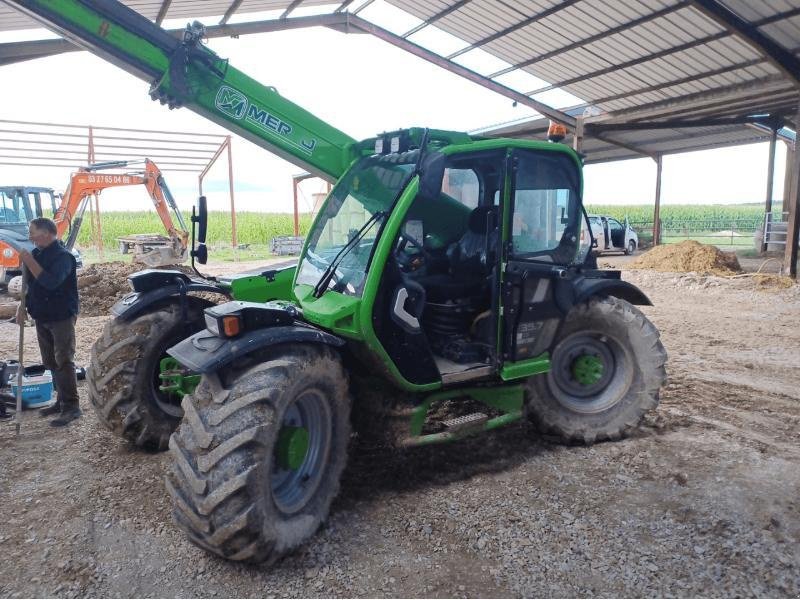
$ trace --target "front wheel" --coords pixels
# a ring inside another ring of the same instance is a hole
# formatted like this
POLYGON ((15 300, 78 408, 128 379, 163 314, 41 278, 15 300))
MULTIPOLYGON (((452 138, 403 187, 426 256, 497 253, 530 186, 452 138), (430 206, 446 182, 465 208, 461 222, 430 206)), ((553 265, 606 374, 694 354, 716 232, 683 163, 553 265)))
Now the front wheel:
POLYGON ((332 501, 338 492, 340 476, 345 466, 350 433, 349 416, 351 403, 346 375, 337 354, 325 346, 275 346, 258 363, 204 376, 193 394, 184 399, 185 418, 170 440, 172 465, 165 482, 172 498, 174 520, 194 544, 230 560, 258 563, 277 559, 311 537, 327 515, 332 501))
POLYGON ((168 348, 204 328, 203 311, 205 304, 193 301, 188 304, 186 317, 176 301, 168 305, 153 308, 129 321, 116 318, 109 321, 92 348, 90 365, 88 370, 89 398, 101 423, 136 446, 154 450, 166 450, 169 437, 178 425, 183 414, 180 395, 164 392, 159 389, 162 383, 160 379, 161 364, 168 348))
POLYGON ((551 353, 551 371, 527 381, 529 415, 542 431, 555 434, 566 440, 586 443, 619 438, 638 425, 645 413, 657 406, 659 391, 666 380, 665 366, 667 355, 659 337, 659 332, 643 313, 626 301, 613 297, 592 299, 573 308, 562 325, 551 353))
POLYGON ((625 252, 626 255, 631 255, 635 252, 636 248, 636 242, 633 240, 629 240, 626 247, 625 252))

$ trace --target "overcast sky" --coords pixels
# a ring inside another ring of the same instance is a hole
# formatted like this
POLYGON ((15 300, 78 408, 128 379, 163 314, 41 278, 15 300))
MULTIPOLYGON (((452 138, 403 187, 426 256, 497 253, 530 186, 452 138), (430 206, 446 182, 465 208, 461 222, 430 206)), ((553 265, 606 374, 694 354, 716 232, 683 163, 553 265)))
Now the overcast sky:
MULTIPOLYGON (((345 34, 319 28, 209 40, 209 46, 233 65, 357 139, 384 131, 411 126, 429 126, 443 129, 470 130, 532 115, 531 109, 512 105, 511 101, 367 35, 345 34)), ((228 133, 186 109, 171 111, 148 98, 148 84, 86 52, 72 53, 0 67, 0 119, 214 133, 228 133)), ((662 199, 663 203, 723 203, 764 202, 768 144, 756 145, 668 156, 664 160, 662 199)), ((291 176, 301 170, 236 136, 233 145, 236 209, 287 212, 291 210, 291 176)), ((592 204, 653 203, 655 186, 655 164, 650 158, 587 167, 585 171, 585 202, 592 204)), ((64 190, 70 168, 0 167, 0 185, 39 185, 64 190)), ((417 21, 377 1, 360 15, 402 34, 417 21)), ((101 199, 104 210, 143 210, 150 207, 147 197, 137 190, 107 190, 101 199)), ((227 208, 227 164, 221 162, 209 174, 204 187, 212 209, 227 208)), ((190 207, 197 195, 196 175, 166 171, 165 175, 181 207, 190 207)), ((430 33, 413 39, 444 53, 458 48, 460 43, 445 35, 430 33)), ((493 59, 481 51, 463 55, 463 63, 475 69, 491 68, 493 59)), ((313 193, 323 191, 322 183, 311 181, 302 186, 301 209, 310 207, 313 193)), ((41 30, 0 34, 0 42, 47 37, 41 30)), ((777 160, 775 198, 781 198, 785 149, 780 143, 777 160)), ((576 101, 565 93, 553 92, 538 99, 561 107, 576 101)), ((217 23, 219 17, 202 19, 209 24, 217 23)), ((186 23, 166 23, 167 27, 180 27, 186 23)))

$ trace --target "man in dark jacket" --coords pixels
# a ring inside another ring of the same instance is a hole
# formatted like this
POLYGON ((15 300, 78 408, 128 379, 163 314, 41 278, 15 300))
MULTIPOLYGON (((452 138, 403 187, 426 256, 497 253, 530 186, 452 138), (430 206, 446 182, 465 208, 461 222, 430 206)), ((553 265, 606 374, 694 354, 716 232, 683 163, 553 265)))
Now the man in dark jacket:
MULTIPOLYGON (((43 363, 53 374, 58 399, 54 405, 39 411, 42 416, 58 415, 50 424, 57 427, 64 426, 81 416, 74 363, 75 343, 75 327, 79 306, 75 258, 64 246, 58 238, 56 225, 51 219, 38 218, 30 221, 29 238, 35 247, 32 253, 21 248, 20 257, 28 272, 26 303, 27 311, 35 321, 37 336, 43 363)), ((26 318, 22 312, 18 317, 26 318)))

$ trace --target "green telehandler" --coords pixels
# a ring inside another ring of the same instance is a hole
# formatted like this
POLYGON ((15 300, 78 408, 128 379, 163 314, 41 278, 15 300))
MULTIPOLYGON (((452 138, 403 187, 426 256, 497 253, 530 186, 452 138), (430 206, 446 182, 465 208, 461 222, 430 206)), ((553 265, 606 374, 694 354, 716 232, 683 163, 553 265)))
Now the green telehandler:
MULTIPOLYGON (((473 137, 464 133, 418 128, 385 133, 361 142, 353 139, 235 69, 202 44, 203 28, 195 22, 178 38, 118 2, 107 0, 6 0, 55 31, 151 83, 150 96, 172 107, 185 106, 335 184, 313 225, 297 264, 219 281, 167 271, 144 271, 129 278, 134 290, 113 308, 113 317, 94 346, 89 374, 90 398, 102 422, 139 446, 171 449, 172 465, 166 480, 176 522, 194 543, 227 559, 254 562, 272 561, 308 539, 326 517, 339 486, 354 423, 360 435, 378 436, 404 447, 442 442, 502 426, 527 416, 542 430, 578 444, 617 439, 636 427, 645 413, 657 405, 667 357, 656 329, 637 307, 651 302, 616 271, 598 271, 591 255, 592 235, 582 203, 582 162, 573 149, 558 143, 473 137)), ((194 262, 205 263, 206 202, 201 198, 193 223, 194 262)))

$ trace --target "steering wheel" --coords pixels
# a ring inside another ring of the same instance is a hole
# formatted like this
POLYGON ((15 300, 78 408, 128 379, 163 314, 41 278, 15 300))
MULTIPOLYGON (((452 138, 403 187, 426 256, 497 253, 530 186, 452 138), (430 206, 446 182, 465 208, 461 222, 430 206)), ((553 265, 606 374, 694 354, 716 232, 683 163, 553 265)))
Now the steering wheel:
POLYGON ((430 253, 424 248, 423 244, 411 236, 405 233, 400 233, 398 240, 398 244, 394 254, 397 261, 403 271, 408 272, 416 271, 425 266, 426 262, 430 259, 430 253), (409 254, 404 251, 408 245, 412 247, 418 252, 414 254, 409 254))

